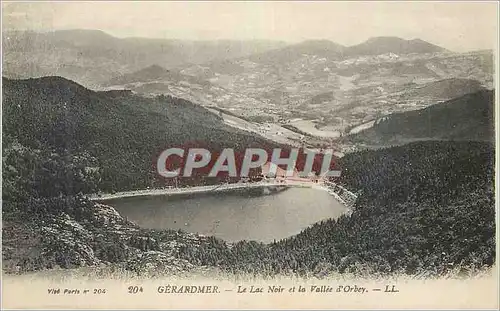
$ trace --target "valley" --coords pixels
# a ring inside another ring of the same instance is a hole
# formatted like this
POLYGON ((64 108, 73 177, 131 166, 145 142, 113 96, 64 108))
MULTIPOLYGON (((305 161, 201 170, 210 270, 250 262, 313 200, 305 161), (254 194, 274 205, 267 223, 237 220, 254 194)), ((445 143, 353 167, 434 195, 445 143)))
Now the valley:
MULTIPOLYGON (((215 98, 213 104, 247 118, 267 118, 278 124, 291 124, 313 136, 332 138, 347 134, 351 128, 375 120, 393 113, 419 109, 472 92, 492 87, 491 75, 476 69, 477 64, 482 62, 482 56, 476 55, 465 57, 461 55, 445 54, 399 56, 393 60, 382 58, 364 58, 347 61, 334 61, 312 55, 304 55, 291 63, 272 65, 254 63, 244 66, 244 72, 218 73, 216 67, 210 70, 213 77, 208 80, 222 87, 230 94, 215 98), (256 99, 248 101, 239 99, 240 94, 256 99), (457 73, 456 67, 464 68, 457 73), (352 76, 348 71, 357 72, 352 76), (294 123, 294 119, 303 119, 294 123), (442 67, 440 71, 433 68, 442 67), (442 91, 436 93, 435 88, 442 91)), ((197 73, 188 68, 181 72, 193 74, 197 73)), ((205 71, 202 77, 208 77, 205 71)), ((244 60, 236 63, 248 62, 244 60)))
POLYGON ((194 43, 141 39, 118 39, 104 33, 83 30, 54 32, 36 36, 32 33, 14 32, 4 34, 4 48, 7 56, 4 60, 5 74, 17 77, 26 75, 26 66, 37 71, 23 57, 40 58, 38 53, 47 53, 45 47, 49 44, 62 51, 56 59, 47 58, 36 65, 44 68, 36 72, 29 71, 29 75, 60 75, 99 91, 126 89, 144 97, 171 96, 185 99, 218 112, 226 124, 253 132, 280 143, 313 147, 330 146, 343 153, 355 150, 357 145, 347 144, 340 138, 367 128, 391 114, 422 109, 469 93, 493 88, 493 51, 456 53, 421 40, 406 40, 395 37, 375 37, 355 46, 343 46, 327 40, 307 40, 296 44, 286 45, 282 42, 262 41, 240 43, 231 41, 194 43), (84 75, 64 69, 73 66, 74 60, 69 56, 71 51, 81 51, 88 62, 80 62, 81 70, 89 69, 84 75), (106 57, 111 57, 111 51, 129 51, 138 54, 134 62, 129 61, 137 54, 119 54, 105 65, 106 70, 94 77, 93 72, 106 57), (102 40, 113 42, 109 50, 98 59, 89 52, 99 53, 102 40), (57 70, 52 66, 59 63, 57 70))
POLYGON ((492 51, 457 53, 419 39, 408 40, 394 37, 375 37, 355 46, 343 46, 327 40, 308 40, 291 45, 276 41, 222 42, 194 42, 114 37, 99 31, 78 30, 38 34, 28 32, 4 33, 3 122, 3 148, 2 193, 4 270, 13 274, 61 267, 66 269, 100 265, 135 275, 173 275, 201 269, 266 276, 287 275, 323 277, 336 274, 442 276, 451 273, 472 274, 495 263, 494 178, 494 70, 492 51), (216 195, 175 200, 161 196, 117 199, 123 193, 159 192, 178 187, 210 186, 239 181, 231 178, 211 178, 199 173, 187 178, 164 180, 158 176, 154 162, 159 152, 171 146, 205 147, 213 150, 302 146, 334 148, 342 174, 334 179, 341 192, 352 193, 358 198, 349 214, 335 197, 299 188, 267 196, 216 195), (91 200, 104 193, 116 196, 111 207, 91 200))
POLYGON ((402 47, 406 41, 398 38, 391 38, 389 46, 385 45, 385 37, 368 39, 363 48, 338 46, 328 41, 309 41, 249 56, 191 65, 182 65, 169 69, 162 63, 155 64, 137 71, 114 77, 97 88, 103 90, 128 89, 143 96, 155 96, 166 94, 186 99, 211 109, 219 110, 228 124, 244 128, 276 141, 295 145, 318 146, 326 144, 335 147, 341 152, 348 152, 356 146, 338 144, 338 139, 372 125, 390 114, 422 109, 469 93, 493 88, 493 52, 487 51, 456 53, 438 48, 424 48, 422 53, 402 47))

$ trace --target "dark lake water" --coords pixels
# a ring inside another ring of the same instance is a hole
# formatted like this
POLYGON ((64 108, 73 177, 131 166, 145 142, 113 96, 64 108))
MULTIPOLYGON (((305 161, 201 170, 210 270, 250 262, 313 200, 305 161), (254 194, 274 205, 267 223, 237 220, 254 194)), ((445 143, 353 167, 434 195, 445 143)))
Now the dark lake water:
POLYGON ((219 193, 178 196, 157 196, 137 197, 106 200, 105 204, 112 206, 123 216, 145 228, 164 229, 181 229, 185 231, 207 235, 212 235, 229 241, 250 240, 255 240, 263 242, 270 242, 294 235, 316 222, 330 218, 337 218, 348 210, 327 192, 318 189, 304 188, 290 188, 283 191, 266 195, 252 193, 247 191, 236 191, 219 193))

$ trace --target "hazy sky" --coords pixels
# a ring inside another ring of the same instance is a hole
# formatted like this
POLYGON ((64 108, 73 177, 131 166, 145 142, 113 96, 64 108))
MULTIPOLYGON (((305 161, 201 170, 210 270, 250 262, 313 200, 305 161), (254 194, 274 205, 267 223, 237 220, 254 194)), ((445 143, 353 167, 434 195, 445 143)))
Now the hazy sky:
POLYGON ((498 8, 496 1, 486 2, 376 2, 287 2, 283 1, 279 2, 203 2, 45 2, 3 3, 3 29, 57 30, 62 29, 99 29, 119 37, 131 36, 206 40, 213 39, 275 39, 294 42, 306 39, 327 39, 345 45, 357 44, 372 36, 397 36, 407 39, 419 38, 455 51, 496 48, 498 8))

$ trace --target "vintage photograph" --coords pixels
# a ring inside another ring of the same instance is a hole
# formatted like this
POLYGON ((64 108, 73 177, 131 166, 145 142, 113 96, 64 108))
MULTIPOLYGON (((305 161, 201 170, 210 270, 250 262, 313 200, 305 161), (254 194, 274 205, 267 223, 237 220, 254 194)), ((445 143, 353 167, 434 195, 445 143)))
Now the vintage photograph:
POLYGON ((409 307, 498 308, 498 289, 495 167, 496 151, 496 97, 498 58, 498 3, 494 1, 405 2, 323 1, 88 1, 2 2, 2 298, 5 308, 223 308, 262 308, 409 307))

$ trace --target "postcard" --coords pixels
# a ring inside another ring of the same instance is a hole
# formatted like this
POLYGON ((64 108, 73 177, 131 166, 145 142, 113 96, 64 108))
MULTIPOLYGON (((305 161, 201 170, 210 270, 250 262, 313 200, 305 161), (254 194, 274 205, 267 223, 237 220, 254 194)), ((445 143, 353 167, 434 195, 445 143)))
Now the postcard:
POLYGON ((473 1, 77 1, 3 1, 2 10, 2 306, 6 309, 311 309, 498 309, 497 174, 498 1, 473 1))

